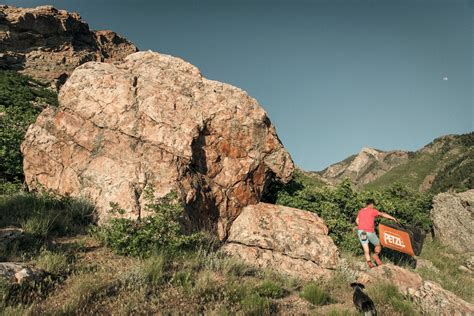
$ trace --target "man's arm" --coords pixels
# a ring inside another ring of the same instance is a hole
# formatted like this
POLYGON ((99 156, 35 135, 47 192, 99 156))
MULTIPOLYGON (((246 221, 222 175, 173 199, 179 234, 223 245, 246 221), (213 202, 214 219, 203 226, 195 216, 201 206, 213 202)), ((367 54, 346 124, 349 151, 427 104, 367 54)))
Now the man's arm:
POLYGON ((356 221, 355 221, 358 226, 359 224, 359 218, 357 215, 356 221))
POLYGON ((379 216, 395 221, 395 222, 399 222, 396 218, 386 213, 382 212, 379 211, 379 216))

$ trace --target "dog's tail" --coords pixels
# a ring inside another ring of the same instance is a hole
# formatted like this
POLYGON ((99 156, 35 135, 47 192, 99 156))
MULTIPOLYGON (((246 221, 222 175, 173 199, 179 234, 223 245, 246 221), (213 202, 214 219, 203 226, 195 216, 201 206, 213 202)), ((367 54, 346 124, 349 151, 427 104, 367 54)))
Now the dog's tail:
POLYGON ((362 311, 364 312, 364 316, 376 316, 377 314, 377 312, 373 303, 371 302, 365 302, 362 306, 362 311))

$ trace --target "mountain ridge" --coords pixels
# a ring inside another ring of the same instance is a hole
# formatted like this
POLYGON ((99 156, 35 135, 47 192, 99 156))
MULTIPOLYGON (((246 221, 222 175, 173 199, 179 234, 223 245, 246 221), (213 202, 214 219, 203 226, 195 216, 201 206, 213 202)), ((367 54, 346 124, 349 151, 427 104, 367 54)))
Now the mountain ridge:
POLYGON ((385 151, 369 147, 364 147, 357 153, 320 171, 309 171, 321 180, 330 184, 337 184, 348 177, 357 188, 367 187, 374 189, 387 186, 395 182, 401 182, 414 189, 422 191, 434 191, 438 192, 451 189, 472 188, 474 180, 472 174, 474 162, 474 132, 463 134, 450 134, 438 137, 431 142, 416 151, 395 150, 385 151))

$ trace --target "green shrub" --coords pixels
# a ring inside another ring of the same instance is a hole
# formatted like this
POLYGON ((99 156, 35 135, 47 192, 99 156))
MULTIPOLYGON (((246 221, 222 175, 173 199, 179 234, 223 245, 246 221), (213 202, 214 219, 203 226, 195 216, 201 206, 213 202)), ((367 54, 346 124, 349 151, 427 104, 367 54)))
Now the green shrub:
POLYGON ((270 315, 272 310, 272 306, 271 302, 268 298, 262 297, 255 293, 246 294, 240 303, 243 312, 246 315, 270 315))
MULTIPOLYGON (((184 215, 184 206, 180 203, 175 201, 178 199, 175 193, 169 194, 162 198, 155 199, 152 192, 148 192, 146 198, 148 202, 146 209, 154 214, 144 218, 139 221, 125 218, 113 218, 105 225, 97 231, 97 235, 104 244, 114 250, 117 254, 141 257, 147 257, 154 253, 161 252, 175 252, 181 250, 196 248, 206 241, 206 235, 199 233, 189 234, 185 234, 181 223, 184 215)), ((112 212, 117 213, 124 213, 114 205, 112 212)))
POLYGON ((195 283, 195 277, 192 270, 186 269, 181 269, 183 270, 176 271, 173 275, 170 281, 171 284, 182 287, 185 293, 191 293, 193 287, 195 283))
POLYGON ((330 298, 329 294, 322 289, 314 282, 309 282, 309 283, 305 285, 301 293, 300 292, 300 297, 301 297, 309 302, 314 305, 324 305, 329 303, 330 302, 330 298))
POLYGON ((22 229, 27 233, 36 236, 44 238, 48 236, 56 221, 59 215, 59 212, 53 212, 49 211, 47 212, 43 212, 43 214, 36 214, 24 220, 21 224, 22 229))
POLYGON ((80 199, 66 198, 59 198, 47 194, 20 193, 8 196, 0 196, 0 226, 21 226, 28 233, 36 237, 45 238, 51 235, 62 236, 84 232, 86 227, 95 220, 95 209, 89 202, 80 199))
POLYGON ((376 199, 376 206, 379 210, 397 217, 403 224, 407 224, 430 230, 431 224, 429 213, 432 201, 432 195, 428 193, 421 193, 413 191, 400 184, 394 184, 390 187, 381 191, 366 190, 359 192, 352 189, 351 180, 347 179, 335 187, 328 186, 312 185, 294 180, 289 185, 281 187, 274 194, 278 204, 314 212, 324 219, 329 229, 329 234, 339 248, 357 254, 362 254, 362 249, 356 236, 355 220, 359 209, 365 206, 365 201, 369 198, 376 199))
POLYGON ((53 313, 56 314, 65 314, 69 315, 84 314, 88 306, 91 302, 104 296, 110 295, 114 290, 116 286, 112 281, 110 281, 106 275, 94 273, 88 273, 84 274, 76 275, 71 278, 71 283, 69 288, 70 294, 65 302, 63 302, 61 307, 62 309, 61 313, 53 313))
POLYGON ((69 268, 68 265, 68 259, 65 253, 58 252, 54 252, 44 249, 40 253, 36 260, 36 265, 37 267, 55 275, 63 275, 67 273, 69 268))
POLYGON ((377 283, 376 285, 369 288, 367 292, 372 299, 380 311, 384 305, 387 306, 387 305, 397 313, 401 315, 409 316, 418 314, 414 308, 411 301, 403 296, 393 284, 385 283, 377 283))
POLYGON ((256 294, 260 295, 262 297, 272 298, 276 299, 284 297, 286 294, 285 290, 283 289, 281 285, 271 280, 266 279, 262 282, 257 286, 256 286, 254 290, 256 294))
POLYGON ((204 270, 199 273, 196 279, 196 281, 192 290, 192 295, 202 303, 207 303, 205 302, 220 300, 218 299, 222 296, 222 292, 216 279, 212 273, 208 271, 204 270))
POLYGON ((166 276, 165 272, 166 272, 169 263, 168 260, 164 254, 159 255, 155 255, 148 258, 143 261, 140 266, 140 273, 142 278, 147 285, 153 286, 157 286, 161 285, 165 282, 166 276))
POLYGON ((18 183, 24 180, 22 162, 22 156, 20 150, 20 145, 23 140, 28 126, 34 122, 37 116, 46 105, 58 106, 57 94, 47 89, 39 83, 26 76, 14 72, 6 71, 0 71, 0 179, 0 189, 4 191, 13 187, 11 186, 6 186, 5 183, 18 183))

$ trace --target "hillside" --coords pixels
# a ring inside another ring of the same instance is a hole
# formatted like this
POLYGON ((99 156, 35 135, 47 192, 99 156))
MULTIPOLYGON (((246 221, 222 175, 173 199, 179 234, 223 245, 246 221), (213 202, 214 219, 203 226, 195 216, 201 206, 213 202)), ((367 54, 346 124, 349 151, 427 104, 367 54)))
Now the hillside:
POLYGON ((374 180, 399 165, 404 163, 409 160, 413 153, 404 151, 390 151, 386 152, 377 149, 364 147, 358 154, 353 155, 338 163, 332 165, 322 171, 316 173, 329 182, 329 183, 334 184, 341 182, 344 178, 350 178, 358 186, 362 186, 374 180))
POLYGON ((339 183, 344 179, 349 177, 359 189, 363 187, 373 189, 387 188, 396 182, 403 184, 412 189, 424 191, 431 191, 435 193, 453 189, 465 190, 474 187, 474 133, 460 135, 449 135, 438 138, 429 144, 414 152, 398 151, 392 151, 386 152, 369 148, 365 148, 359 153, 316 173, 325 180, 333 184, 339 183))

